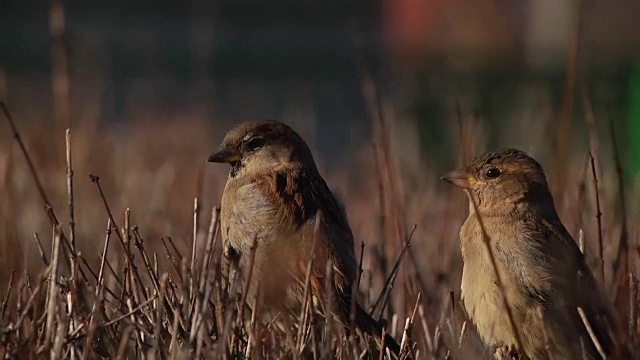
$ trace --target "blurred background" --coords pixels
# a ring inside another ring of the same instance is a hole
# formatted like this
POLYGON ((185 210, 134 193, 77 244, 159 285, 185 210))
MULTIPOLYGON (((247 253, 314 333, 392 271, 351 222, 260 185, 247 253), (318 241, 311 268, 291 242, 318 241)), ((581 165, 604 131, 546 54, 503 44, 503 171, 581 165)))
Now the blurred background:
MULTIPOLYGON (((446 123, 454 96, 468 109, 476 112, 490 128, 488 135, 493 145, 506 133, 542 122, 553 128, 558 116, 568 76, 574 76, 576 97, 569 116, 579 121, 582 91, 591 91, 597 117, 601 122, 619 121, 629 136, 638 136, 638 68, 640 4, 633 1, 522 0, 518 1, 441 0, 313 1, 194 0, 162 3, 146 1, 60 1, 58 11, 49 1, 1 1, 0 6, 0 48, 2 72, 2 97, 18 112, 23 106, 42 113, 42 120, 55 120, 52 86, 56 68, 69 79, 64 92, 71 110, 61 110, 65 122, 100 120, 115 125, 143 116, 159 122, 180 113, 230 125, 244 119, 276 118, 295 124, 315 137, 320 155, 331 164, 358 142, 368 127, 358 71, 358 55, 369 62, 381 93, 386 97, 400 122, 407 122, 406 140, 425 156, 446 159, 455 140, 446 123), (55 60, 56 45, 63 49, 65 60, 55 60), (28 100, 38 99, 38 111, 28 100)), ((638 162, 638 142, 629 141, 629 159, 634 173, 638 162)), ((526 131, 525 138, 512 141, 525 149, 540 143, 526 131)))
MULTIPOLYGON (((74 162, 77 242, 87 258, 97 258, 96 243, 102 241, 107 217, 88 173, 99 174, 114 213, 121 214, 131 206, 133 220, 151 240, 169 234, 190 247, 194 196, 201 200, 202 224, 208 224, 209 209, 219 201, 228 168, 203 162, 230 127, 244 120, 272 118, 287 122, 307 140, 324 175, 344 198, 356 236, 368 243, 370 266, 383 259, 391 237, 405 238, 412 224, 417 224, 413 250, 419 259, 413 264, 422 284, 436 290, 424 300, 434 306, 435 319, 451 290, 456 292, 461 263, 456 236, 466 210, 465 197, 437 180, 442 173, 468 161, 476 154, 503 145, 527 150, 542 163, 549 176, 561 217, 574 237, 583 229, 588 248, 596 246, 591 172, 588 154, 593 153, 603 204, 603 218, 608 258, 615 258, 626 219, 637 219, 637 185, 640 151, 640 2, 629 0, 592 1, 550 0, 359 0, 337 1, 248 0, 186 1, 1 0, 0 5, 0 99, 10 108, 45 188, 63 223, 68 222, 66 211, 65 129, 70 127, 74 162), (376 150, 387 146, 387 160, 376 150), (384 177, 383 164, 393 176, 384 177)), ((41 262, 35 252, 34 232, 48 238, 51 229, 31 176, 7 126, 2 124, 0 149, 1 215, 5 240, 0 248, 11 263, 7 268, 22 269, 41 262)), ((637 243, 638 229, 629 232, 629 247, 637 243)))

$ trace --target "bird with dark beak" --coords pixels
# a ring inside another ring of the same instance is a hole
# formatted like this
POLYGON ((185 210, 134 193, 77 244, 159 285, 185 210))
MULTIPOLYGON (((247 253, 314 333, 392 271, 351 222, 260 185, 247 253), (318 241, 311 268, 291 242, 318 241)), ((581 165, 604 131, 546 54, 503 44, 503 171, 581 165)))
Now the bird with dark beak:
POLYGON ((306 278, 310 275, 309 289, 314 299, 313 303, 324 317, 331 315, 343 323, 345 329, 351 327, 351 306, 355 305, 355 327, 374 337, 397 355, 400 349, 396 341, 388 335, 383 336, 383 327, 356 303, 352 305, 352 291, 357 275, 353 235, 345 213, 317 169, 311 152, 302 138, 287 125, 276 121, 258 121, 240 124, 227 133, 218 149, 208 157, 209 162, 230 163, 231 169, 222 197, 221 208, 221 228, 223 244, 239 257, 239 266, 244 275, 249 274, 248 267, 252 265, 252 275, 249 285, 248 304, 256 304, 265 311, 288 312, 297 315, 304 301, 306 278), (248 263, 255 245, 255 262, 248 263))

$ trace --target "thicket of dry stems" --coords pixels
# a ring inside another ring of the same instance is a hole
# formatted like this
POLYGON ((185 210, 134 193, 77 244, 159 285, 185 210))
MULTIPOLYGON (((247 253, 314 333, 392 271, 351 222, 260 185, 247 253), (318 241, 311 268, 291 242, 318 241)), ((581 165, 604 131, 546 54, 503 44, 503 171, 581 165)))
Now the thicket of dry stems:
MULTIPOLYGON (((39 121, 14 120, 8 112, 2 120, 5 143, 2 154, 2 216, 1 262, 0 355, 4 358, 87 358, 106 357, 162 359, 187 358, 296 358, 302 355, 329 358, 381 357, 371 342, 351 336, 329 319, 323 334, 311 330, 318 318, 303 311, 294 323, 284 328, 259 322, 259 309, 242 307, 246 295, 234 270, 228 282, 220 275, 221 256, 216 205, 226 177, 226 169, 203 170, 204 157, 213 147, 211 126, 193 121, 183 126, 177 122, 153 123, 154 137, 149 136, 150 123, 141 122, 129 125, 124 133, 115 133, 100 124, 88 123, 58 134, 39 121)), ((459 303, 459 279, 461 269, 457 233, 467 207, 465 196, 436 183, 437 176, 422 167, 396 163, 386 110, 379 103, 372 83, 365 79, 363 88, 372 124, 372 147, 349 159, 349 172, 343 169, 326 175, 330 184, 341 190, 357 240, 362 240, 360 296, 365 309, 372 309, 375 316, 387 319, 389 331, 413 357, 467 359, 489 357, 492 351, 482 345, 459 303)), ((566 193, 555 200, 568 230, 577 235, 593 270, 601 281, 629 334, 628 343, 634 350, 638 333, 638 301, 635 263, 639 253, 635 210, 622 191, 619 154, 614 150, 613 168, 605 168, 596 122, 585 96, 586 124, 589 130, 589 151, 569 164, 569 173, 578 174, 565 182, 566 193)), ((481 122, 462 113, 457 102, 455 114, 459 121, 461 152, 466 161, 481 147, 472 141, 481 122)))

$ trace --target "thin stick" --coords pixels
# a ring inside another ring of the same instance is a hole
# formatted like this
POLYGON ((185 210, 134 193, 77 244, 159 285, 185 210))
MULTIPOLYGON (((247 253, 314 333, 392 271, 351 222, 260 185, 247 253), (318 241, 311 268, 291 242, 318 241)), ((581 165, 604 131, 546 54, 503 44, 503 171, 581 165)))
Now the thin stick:
MULTIPOLYGON (((197 289, 199 291, 194 291, 194 286, 196 271, 192 267, 191 272, 191 276, 189 276, 189 284, 190 288, 189 292, 190 296, 190 304, 193 304, 192 310, 189 312, 193 314, 191 320, 191 328, 189 332, 189 343, 193 343, 196 339, 196 356, 197 358, 202 345, 202 337, 200 327, 204 314, 202 310, 203 302, 206 303, 207 299, 203 297, 203 293, 206 281, 207 254, 202 262, 203 266, 200 273, 200 283, 197 289)), ((192 266, 195 266, 195 242, 194 240, 191 255, 192 266)), ((210 251, 210 245, 208 239, 205 248, 205 252, 210 251)), ((215 211, 212 215, 212 221, 215 221, 215 211)), ((196 211, 194 211, 194 228, 195 225, 196 211)), ((197 209, 197 198, 194 205, 197 209)), ((212 222, 211 226, 216 226, 212 222)))
POLYGON ((504 284, 500 275, 496 259, 490 244, 490 238, 486 230, 483 220, 478 211, 476 202, 471 193, 467 191, 469 199, 480 226, 481 232, 482 232, 483 242, 489 255, 490 261, 496 277, 496 284, 500 290, 501 297, 506 311, 510 326, 515 335, 516 345, 519 350, 523 349, 522 345, 523 343, 514 319, 512 310, 508 302, 504 288, 504 284))
MULTIPOLYGON (((388 122, 385 118, 385 107, 370 70, 363 50, 358 40, 354 37, 356 56, 356 64, 360 76, 363 96, 365 101, 365 109, 372 127, 373 144, 380 184, 381 198, 381 212, 387 214, 381 215, 386 236, 391 239, 395 238, 396 244, 401 244, 407 240, 407 223, 404 205, 400 199, 403 198, 402 183, 397 180, 397 167, 392 152, 388 122)), ((409 263, 402 263, 406 271, 404 277, 405 291, 401 294, 406 298, 411 290, 416 288, 416 282, 422 289, 426 288, 426 284, 419 270, 418 262, 413 253, 408 252, 409 263), (411 279, 408 275, 410 268, 414 270, 411 279)))
POLYGON ((135 308, 133 308, 128 312, 114 319, 104 323, 99 326, 103 327, 107 327, 125 319, 130 316, 138 312, 158 298, 158 295, 154 294, 154 295, 144 302, 135 308))
MULTIPOLYGON (((190 268, 191 272, 195 273, 196 260, 197 244, 197 236, 199 224, 199 220, 200 206, 198 197, 194 198, 193 211, 193 228, 192 247, 190 268)), ((190 294, 192 295, 194 294, 193 290, 194 284, 194 275, 190 276, 189 285, 190 294)))
POLYGON ((118 347, 117 356, 116 354, 116 359, 120 360, 125 359, 125 353, 127 348, 127 344, 130 340, 131 334, 134 330, 134 327, 130 326, 127 326, 122 333, 118 347))
POLYGON ((146 268, 147 272, 156 292, 158 292, 160 285, 159 280, 156 273, 153 268, 147 252, 144 245, 144 241, 140 234, 137 226, 135 226, 131 229, 134 235, 134 244, 140 253, 146 268))
POLYGON ((386 352, 386 344, 384 341, 384 340, 387 335, 387 328, 385 327, 383 327, 381 337, 383 340, 383 346, 379 354, 379 360, 383 360, 385 358, 386 352))
POLYGON ((112 265, 111 264, 108 260, 105 260, 105 263, 109 269, 109 270, 113 276, 114 281, 121 287, 124 287, 125 285, 119 277, 118 273, 114 270, 112 265))
MULTIPOLYGON (((200 276, 200 281, 199 290, 202 297, 201 318, 204 318, 209 306, 209 299, 212 298, 211 293, 213 290, 214 281, 217 277, 217 271, 209 269, 217 239, 216 235, 220 224, 219 219, 219 208, 213 207, 212 212, 212 216, 208 235, 205 247, 205 251, 203 265, 200 276)), ((218 316, 214 313, 214 317, 218 316)), ((250 266, 253 267, 252 263, 250 266)))
POLYGON ((589 335, 592 342, 603 359, 607 359, 607 356, 602 347, 599 341, 596 336, 594 331, 586 315, 581 307, 577 307, 577 310, 582 321, 589 335))
MULTIPOLYGON (((202 322, 205 316, 205 310, 207 307, 209 296, 204 293, 209 290, 211 282, 207 275, 209 274, 209 265, 216 237, 214 235, 216 232, 218 221, 218 213, 216 207, 213 207, 211 214, 211 222, 209 225, 209 230, 205 247, 205 252, 202 258, 202 266, 199 273, 199 283, 197 289, 190 295, 194 304, 192 313, 194 314, 192 319, 189 337, 190 344, 196 339, 196 354, 201 349, 203 338, 201 328, 202 322)), ((194 279, 197 273, 195 269, 191 269, 190 283, 193 284, 196 279, 194 279)), ((195 254, 195 242, 192 250, 192 254, 195 254)))
MULTIPOLYGON (((130 208, 126 207, 124 214, 124 225, 122 231, 122 236, 124 240, 125 248, 125 252, 129 255, 126 259, 125 263, 128 282, 124 282, 130 287, 128 289, 130 294, 132 294, 136 305, 137 304, 141 303, 135 276, 139 274, 133 262, 128 259, 133 259, 133 255, 131 251, 131 215, 130 208)), ((141 280, 139 283, 142 284, 141 280)))
POLYGON ((312 296, 311 292, 312 292, 310 281, 311 277, 313 261, 313 257, 311 257, 308 263, 308 267, 306 272, 303 295, 300 318, 300 322, 298 326, 297 341, 297 347, 300 355, 302 352, 302 348, 304 344, 304 333, 305 325, 307 322, 308 316, 311 310, 309 308, 312 296))
POLYGON ((95 183, 104 206, 108 216, 111 221, 113 229, 117 235, 124 252, 126 259, 131 266, 133 271, 136 276, 136 280, 141 284, 143 283, 141 279, 137 270, 130 251, 128 251, 128 247, 119 228, 118 227, 101 186, 99 176, 94 174, 90 174, 90 178, 93 183, 95 183))
MULTIPOLYGON (((302 350, 304 343, 304 339, 303 335, 307 320, 311 315, 313 303, 313 286, 311 283, 311 277, 314 259, 316 255, 317 244, 319 236, 320 226, 324 213, 320 210, 315 214, 314 233, 311 250, 308 260, 307 265, 308 266, 305 278, 300 318, 297 336, 297 343, 299 354, 302 354, 302 350)), ((327 281, 332 281, 331 279, 327 279, 327 281)))
POLYGON ((49 279, 48 277, 49 284, 47 302, 46 332, 45 341, 46 346, 51 343, 53 332, 53 324, 56 312, 56 307, 57 303, 56 301, 57 285, 56 281, 57 277, 59 263, 60 249, 60 231, 57 226, 54 230, 54 238, 52 246, 52 259, 49 272, 49 279))
POLYGON ((12 292, 15 270, 11 270, 11 273, 9 281, 7 293, 4 300, 3 301, 2 306, 0 312, 0 322, 3 322, 4 317, 6 308, 7 308, 7 304, 10 298, 12 292))
POLYGON ((16 320, 14 328, 19 330, 22 326, 22 324, 26 318, 29 314, 33 304, 36 298, 36 296, 40 294, 42 290, 42 283, 41 283, 33 290, 31 294, 24 307, 24 309, 21 313, 17 320, 16 320))
POLYGON ((165 256, 169 261, 171 264, 173 269, 177 275, 177 280, 181 283, 183 281, 180 276, 179 266, 177 260, 176 262, 175 256, 172 255, 166 240, 164 236, 160 238, 162 244, 165 251, 165 256))
MULTIPOLYGON (((154 331, 154 341, 153 345, 152 352, 158 358, 162 358, 161 353, 159 352, 161 340, 161 332, 163 320, 163 306, 156 306, 156 317, 153 329, 154 331)), ((168 273, 164 272, 160 279, 159 302, 164 304, 165 300, 165 296, 167 291, 168 273)))
MULTIPOLYGON (((45 192, 41 182, 31 158, 28 153, 11 115, 7 107, 4 102, 0 101, 0 105, 7 120, 11 129, 13 136, 17 142, 20 149, 22 153, 26 160, 30 173, 36 184, 36 187, 42 200, 44 204, 45 208, 51 207, 50 202, 45 192)), ((55 226, 59 225, 54 213, 53 219, 55 222, 55 226)))
POLYGON ((170 236, 166 236, 162 238, 167 240, 166 241, 170 244, 172 249, 174 253, 178 258, 179 259, 178 263, 182 263, 183 261, 183 257, 181 253, 178 250, 174 243, 172 238, 170 236))
POLYGON ((56 360, 62 358, 62 349, 65 342, 66 334, 64 329, 66 325, 63 319, 58 319, 57 327, 54 335, 53 344, 52 348, 50 352, 50 359, 56 360))
POLYGON ((255 271, 255 264, 257 251, 259 242, 257 238, 255 238, 252 245, 250 249, 250 253, 248 273, 246 279, 245 289, 243 289, 238 317, 238 323, 241 324, 243 320, 247 297, 250 289, 254 271, 255 271))
MULTIPOLYGON (((52 225, 57 228, 60 224, 54 210, 45 192, 32 160, 28 153, 25 145, 18 131, 14 121, 5 103, 0 100, 0 106, 10 127, 12 134, 18 145, 27 163, 28 168, 32 178, 33 178, 37 189, 44 206, 45 211, 52 225)), ((71 251, 71 245, 62 231, 62 229, 60 234, 62 242, 66 245, 65 250, 69 251, 73 260, 75 261, 75 252, 71 251)), ((80 268, 81 275, 86 279, 86 276, 80 268)))
MULTIPOLYGON (((420 304, 418 307, 418 313, 419 313, 424 334, 424 338, 427 346, 426 351, 427 349, 429 354, 435 354, 434 342, 432 339, 432 337, 429 326, 426 320, 426 317, 423 305, 420 304)), ((434 336, 435 338, 435 333, 434 336)))
POLYGON ((95 330, 94 321, 95 313, 99 306, 102 310, 104 305, 101 300, 104 300, 104 269, 110 240, 111 230, 111 219, 108 220, 103 250, 101 256, 101 261, 95 288, 95 296, 91 312, 86 340, 85 345, 85 355, 90 347, 92 342, 95 330))
MULTIPOLYGON (((587 152, 584 159, 582 171, 582 174, 578 183, 578 190, 577 199, 575 202, 575 208, 574 213, 580 214, 577 218, 577 225, 578 229, 584 229, 585 225, 584 224, 583 214, 580 212, 585 208, 586 190, 587 178, 590 172, 589 152, 587 152)), ((584 256, 585 252, 581 250, 584 256)))
POLYGON ((361 280, 363 272, 363 267, 362 267, 364 251, 365 249, 365 245, 364 241, 361 241, 360 254, 359 260, 358 263, 358 275, 355 289, 359 290, 361 282, 361 280))
POLYGON ((411 245, 411 241, 417 227, 418 226, 414 225, 411 232, 409 236, 405 242, 403 247, 395 262, 391 272, 387 278, 384 285, 383 290, 376 300, 373 307, 370 312, 369 315, 373 317, 373 315, 376 310, 384 300, 386 301, 388 295, 393 287, 394 282, 402 260, 404 256, 407 252, 411 245))
POLYGON ((214 206, 211 213, 211 220, 205 245, 202 267, 200 272, 199 287, 200 292, 205 292, 205 285, 210 283, 208 277, 209 269, 211 262, 217 239, 215 235, 219 226, 219 208, 214 206))
MULTIPOLYGON (((67 181, 68 206, 70 219, 69 224, 69 238, 71 245, 71 249, 75 254, 77 250, 76 246, 75 231, 74 201, 73 182, 73 171, 71 149, 71 138, 70 129, 66 129, 65 135, 66 145, 67 181)), ((72 277, 74 277, 75 272, 72 272, 72 277)), ((72 267, 72 271, 74 270, 72 267)))
MULTIPOLYGON (((334 275, 333 271, 334 267, 333 261, 330 260, 326 262, 324 285, 324 293, 327 295, 324 297, 325 305, 325 324, 324 329, 326 338, 331 339, 333 335, 334 311, 334 300, 335 298, 333 294, 335 294, 334 275)), ((325 357, 331 353, 331 341, 324 341, 324 345, 321 350, 325 357)))
POLYGON ((412 312, 411 316, 406 319, 400 346, 400 354, 408 353, 411 340, 413 326, 418 309, 421 299, 421 293, 419 292, 416 298, 415 304, 412 312))
POLYGON ((605 274, 603 253, 602 228, 600 198, 602 191, 598 183, 598 178, 602 173, 602 154, 595 117, 592 104, 587 89, 583 94, 583 105, 585 113, 585 121, 588 132, 589 142, 589 151, 588 155, 594 186, 594 191, 596 199, 596 214, 598 230, 598 253, 600 265, 600 277, 603 285, 605 282, 605 274))
MULTIPOLYGON (((258 298, 254 296, 254 301, 252 307, 252 312, 250 322, 250 328, 248 334, 249 338, 246 347, 245 355, 245 359, 252 359, 253 350, 257 341, 255 332, 255 328, 257 323, 258 305, 258 298)), ((325 342, 329 344, 329 341, 325 342)))
POLYGON ((591 167, 593 179, 594 192, 596 203, 596 215, 598 235, 598 250, 600 265, 600 274, 602 283, 604 284, 605 280, 603 247, 602 222, 602 215, 600 201, 600 197, 598 189, 598 179, 595 165, 595 161, 591 153, 589 153, 591 167))
POLYGON ((175 309, 174 310, 174 319, 170 333, 171 335, 171 339, 168 350, 169 356, 172 359, 177 357, 175 355, 177 350, 178 344, 178 332, 179 313, 177 308, 175 309))
MULTIPOLYGON (((66 158, 66 168, 67 190, 68 201, 69 221, 69 240, 71 245, 71 249, 69 259, 71 278, 71 284, 72 292, 70 292, 70 297, 68 313, 74 315, 74 311, 73 307, 76 296, 78 271, 77 252, 75 233, 74 197, 73 184, 73 169, 71 151, 71 140, 70 129, 67 128, 65 132, 66 158)), ((69 323, 70 331, 76 326, 74 316, 70 316, 69 323)), ((72 358, 75 358, 75 346, 72 349, 72 358)))
POLYGON ((49 262, 44 251, 42 244, 39 237, 38 232, 34 233, 34 237, 36 241, 36 246, 37 244, 38 251, 43 262, 47 267, 49 266, 49 262))

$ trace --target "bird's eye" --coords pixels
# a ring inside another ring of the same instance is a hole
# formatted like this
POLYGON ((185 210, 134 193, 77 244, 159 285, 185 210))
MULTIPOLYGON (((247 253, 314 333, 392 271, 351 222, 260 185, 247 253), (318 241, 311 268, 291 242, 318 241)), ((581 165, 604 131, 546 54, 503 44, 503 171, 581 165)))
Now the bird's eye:
POLYGON ((501 173, 499 169, 495 168, 490 168, 486 171, 485 175, 487 178, 492 179, 497 178, 501 173))
POLYGON ((251 138, 247 143, 246 146, 249 151, 253 151, 256 150, 264 145, 265 141, 264 138, 258 137, 253 137, 255 138, 251 138))

